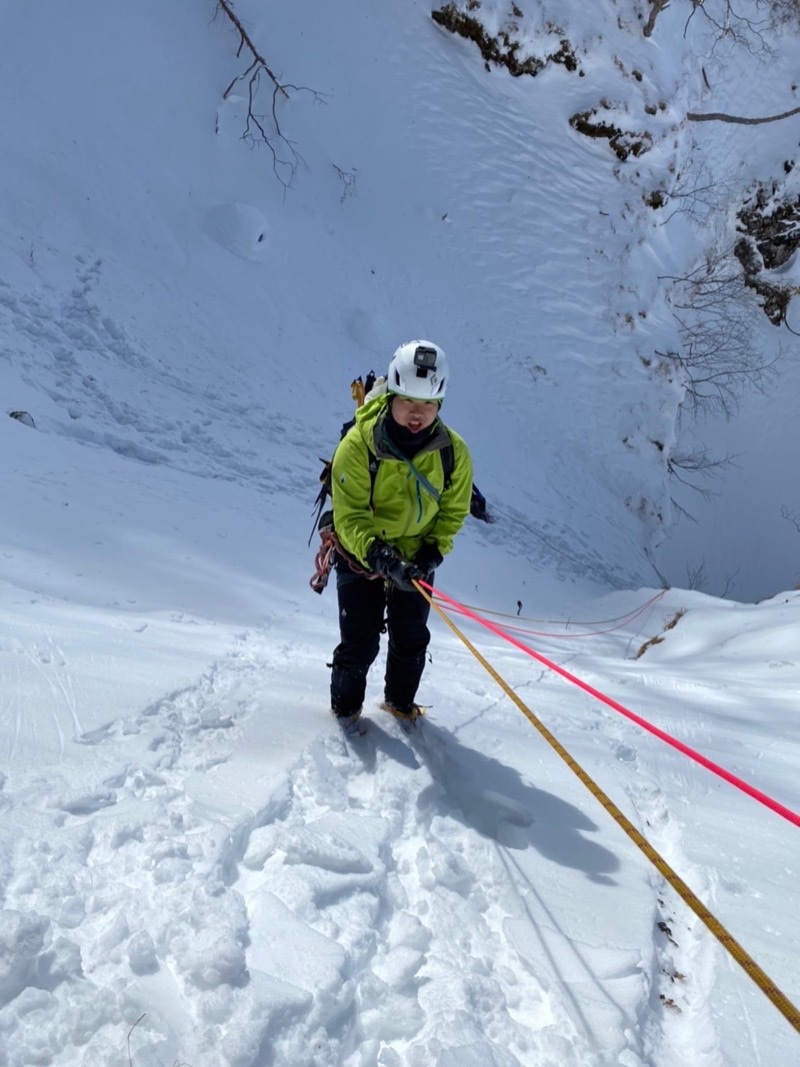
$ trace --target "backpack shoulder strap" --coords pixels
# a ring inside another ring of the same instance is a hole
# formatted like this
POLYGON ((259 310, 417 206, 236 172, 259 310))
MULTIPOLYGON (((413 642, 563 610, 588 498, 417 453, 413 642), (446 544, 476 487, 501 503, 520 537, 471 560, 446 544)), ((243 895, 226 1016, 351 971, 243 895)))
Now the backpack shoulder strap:
POLYGON ((374 487, 380 460, 374 453, 370 453, 370 458, 368 467, 370 478, 370 489, 369 502, 370 508, 372 508, 374 487))
POLYGON ((444 491, 450 487, 452 480, 452 475, 455 463, 454 450, 451 440, 441 451, 441 456, 444 479, 444 491))
POLYGON ((455 455, 451 435, 446 425, 441 424, 447 436, 447 444, 440 451, 443 473, 443 491, 449 490, 452 480, 452 476, 455 464, 455 455))

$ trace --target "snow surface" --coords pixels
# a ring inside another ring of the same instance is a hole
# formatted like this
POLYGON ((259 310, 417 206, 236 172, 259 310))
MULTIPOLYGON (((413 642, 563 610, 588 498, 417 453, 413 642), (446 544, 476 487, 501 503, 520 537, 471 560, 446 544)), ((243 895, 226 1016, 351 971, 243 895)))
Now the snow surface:
MULTIPOLYGON (((222 93, 247 64, 231 26, 212 5, 43 0, 1 5, 0 372, 4 410, 29 412, 30 420, 0 419, 4 474, 0 540, 0 1053, 2 1067, 333 1067, 550 1067, 796 1064, 798 1036, 438 617, 421 694, 431 713, 413 737, 379 711, 381 663, 371 673, 367 736, 344 741, 327 712, 328 661, 337 636, 335 594, 311 594, 308 537, 319 466, 350 412, 349 380, 385 363, 397 343, 422 334, 444 345, 454 366, 445 417, 467 439, 496 523, 469 522, 436 580, 443 592, 476 608, 578 677, 796 812, 799 808, 800 602, 796 530, 778 514, 798 490, 774 462, 798 454, 797 364, 788 363, 770 397, 745 398, 741 419, 695 433, 736 434, 740 465, 716 512, 658 547, 672 518, 664 459, 676 442, 682 384, 652 357, 677 343, 662 276, 686 271, 720 224, 679 213, 668 225, 642 198, 698 156, 733 191, 780 170, 796 125, 692 127, 686 109, 770 114, 789 106, 797 35, 786 31, 769 66, 744 49, 709 50, 708 23, 673 2, 645 41, 635 3, 525 3, 521 34, 534 50, 568 37, 584 75, 551 65, 534 80, 486 71, 473 46, 433 25, 428 4, 241 0, 235 8, 279 78, 301 88, 276 102, 282 128, 300 156, 295 175, 243 140, 244 86, 222 93), (604 97, 627 107, 632 130, 647 122, 654 148, 621 166, 605 142, 581 138, 567 120, 604 97), (735 569, 738 603, 678 587, 704 556, 718 588, 735 569), (654 560, 678 585, 661 595, 654 560)), ((792 1000, 799 1003, 798 828, 491 634, 455 616, 488 660, 792 1000)), ((482 0, 484 18, 505 18, 505 6, 482 0)), ((758 325, 765 349, 778 343, 766 319, 758 325)))

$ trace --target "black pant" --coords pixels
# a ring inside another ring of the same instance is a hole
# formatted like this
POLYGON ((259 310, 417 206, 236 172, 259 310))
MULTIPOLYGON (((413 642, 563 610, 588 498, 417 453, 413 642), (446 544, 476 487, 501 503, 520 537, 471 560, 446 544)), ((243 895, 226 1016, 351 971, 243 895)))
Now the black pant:
POLYGON ((385 679, 385 699, 402 708, 408 708, 414 701, 424 667, 430 635, 427 626, 430 604, 419 592, 403 592, 379 579, 369 579, 351 571, 344 562, 337 565, 337 588, 339 612, 340 642, 334 651, 331 684, 331 703, 336 714, 349 714, 361 708, 364 698, 368 671, 378 654, 385 610, 388 633, 388 648, 385 679))

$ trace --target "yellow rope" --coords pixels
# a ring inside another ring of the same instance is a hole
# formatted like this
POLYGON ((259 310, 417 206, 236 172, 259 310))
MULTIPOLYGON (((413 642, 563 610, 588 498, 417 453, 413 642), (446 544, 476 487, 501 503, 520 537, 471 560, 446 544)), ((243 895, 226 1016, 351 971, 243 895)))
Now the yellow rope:
POLYGON ((653 864, 688 906, 784 1016, 796 1031, 800 1032, 800 1012, 738 942, 716 918, 689 887, 580 765, 573 758, 548 729, 526 705, 438 605, 416 581, 415 587, 429 602, 439 615, 520 710, 635 844, 653 864))

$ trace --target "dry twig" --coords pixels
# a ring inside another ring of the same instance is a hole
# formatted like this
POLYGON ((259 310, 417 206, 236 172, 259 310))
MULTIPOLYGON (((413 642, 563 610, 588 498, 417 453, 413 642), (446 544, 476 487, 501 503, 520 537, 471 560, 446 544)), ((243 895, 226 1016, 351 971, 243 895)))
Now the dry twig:
POLYGON ((247 115, 242 139, 249 144, 262 143, 268 147, 272 155, 274 172, 286 189, 292 185, 298 167, 303 161, 294 144, 284 134, 277 115, 277 103, 280 96, 290 100, 290 91, 301 91, 312 92, 315 100, 321 100, 321 95, 306 87, 282 83, 269 66, 231 6, 230 0, 217 0, 218 7, 232 23, 239 36, 238 56, 245 50, 252 56, 252 61, 247 68, 233 79, 223 93, 223 99, 227 100, 238 83, 245 82, 247 87, 247 115), (262 76, 266 76, 273 84, 271 111, 273 133, 268 132, 263 116, 256 113, 256 100, 262 76), (288 158, 284 158, 284 153, 275 145, 281 145, 287 150, 288 158))
POLYGON ((147 1014, 143 1012, 130 1028, 127 1037, 127 1046, 129 1063, 129 1067, 133 1067, 133 1063, 131 1049, 131 1036, 136 1027, 140 1024, 147 1014))

